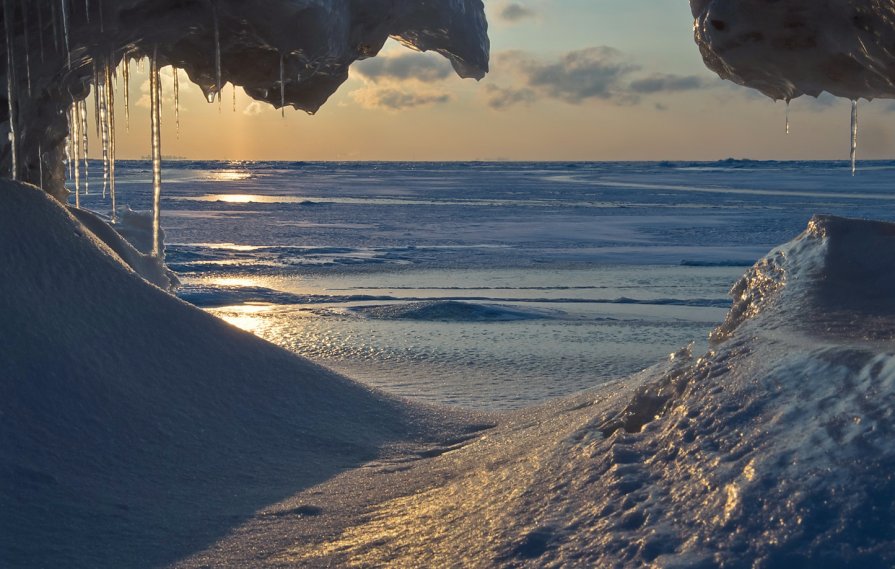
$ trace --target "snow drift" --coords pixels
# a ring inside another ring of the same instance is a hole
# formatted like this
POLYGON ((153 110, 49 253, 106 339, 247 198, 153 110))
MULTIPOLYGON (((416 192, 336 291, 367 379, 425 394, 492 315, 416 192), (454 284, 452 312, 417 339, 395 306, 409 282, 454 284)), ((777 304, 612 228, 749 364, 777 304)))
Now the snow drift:
POLYGON ((776 100, 789 100, 805 94, 815 96, 825 91, 837 96, 852 99, 895 98, 895 4, 873 0, 787 0, 770 2, 766 0, 691 0, 695 37, 706 65, 724 79, 756 89, 776 100))
MULTIPOLYGON (((0 181, 0 435, 0 567, 158 567, 207 547, 262 508, 371 459, 394 451, 395 445, 437 440, 453 426, 468 424, 450 413, 431 414, 371 391, 226 324, 146 283, 95 235, 48 195, 33 187, 0 181)), ((296 517, 314 509, 295 510, 296 517)))
POLYGON ((698 359, 684 349, 666 363, 593 392, 498 418, 499 426, 477 435, 482 419, 415 407, 379 395, 214 319, 146 283, 57 203, 33 187, 3 182, 0 192, 0 315, 0 565, 21 567, 486 566, 691 567, 891 567, 895 562, 895 354, 895 224, 815 216, 803 234, 757 263, 733 289, 734 304, 726 321, 714 332, 712 350, 698 359))
MULTIPOLYGON (((817 216, 802 235, 757 263, 732 290, 734 305, 725 323, 714 333, 712 350, 699 358, 682 349, 667 362, 609 386, 540 408, 504 416, 499 427, 451 452, 413 463, 378 462, 317 487, 313 497, 331 505, 327 515, 311 520, 251 519, 212 549, 178 563, 178 567, 269 565, 277 566, 514 567, 790 568, 836 567, 887 568, 895 565, 895 390, 895 228, 893 224, 817 216), (346 497, 345 488, 362 488, 366 491, 346 497)), ((308 499, 307 492, 273 507, 276 512, 308 499)))

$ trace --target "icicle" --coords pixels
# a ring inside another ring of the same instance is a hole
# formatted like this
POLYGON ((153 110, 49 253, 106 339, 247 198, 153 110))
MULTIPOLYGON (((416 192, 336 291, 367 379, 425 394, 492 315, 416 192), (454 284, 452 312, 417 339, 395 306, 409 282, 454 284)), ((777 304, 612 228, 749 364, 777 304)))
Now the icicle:
POLYGON ((88 147, 89 139, 88 130, 87 109, 86 100, 79 101, 79 113, 81 121, 82 145, 83 158, 84 176, 84 194, 89 196, 89 172, 88 147))
POLYGON ((53 36, 54 43, 54 47, 55 51, 59 52, 59 40, 58 42, 59 35, 58 30, 56 4, 52 1, 49 2, 51 9, 51 20, 53 36))
POLYGON ((70 180, 73 178, 73 172, 71 162, 72 143, 70 134, 65 137, 65 147, 64 154, 65 164, 68 169, 68 174, 67 179, 70 180))
POLYGON ((90 4, 89 0, 85 0, 85 13, 86 21, 89 25, 90 21, 90 4))
POLYGON ((94 57, 93 64, 93 74, 94 96, 94 112, 96 132, 97 138, 101 138, 101 128, 100 103, 100 77, 96 61, 94 57))
POLYGON ((212 10, 214 30, 215 54, 215 70, 216 90, 218 101, 220 102, 222 86, 221 57, 219 22, 216 8, 212 5, 212 10))
POLYGON ((80 154, 80 139, 81 141, 80 127, 81 123, 79 115, 79 105, 75 101, 70 110, 70 133, 71 147, 70 162, 73 175, 75 190, 75 203, 76 207, 80 208, 80 166, 79 162, 80 154))
POLYGON ((13 9, 11 5, 11 0, 3 0, 3 9, 7 58, 7 90, 9 113, 9 138, 11 150, 10 175, 12 180, 18 180, 18 148, 17 129, 15 113, 17 89, 14 74, 15 64, 13 30, 13 9))
POLYGON ((40 53, 42 63, 45 59, 44 34, 42 2, 37 4, 38 21, 39 37, 40 53))
POLYGON ((858 126, 858 104, 857 99, 852 100, 851 125, 851 154, 850 152, 852 176, 856 175, 856 154, 857 148, 858 126))
POLYGON ((108 154, 109 186, 112 205, 112 222, 117 222, 117 210, 115 180, 115 133, 114 110, 114 95, 113 72, 111 60, 107 60, 105 70, 105 90, 106 112, 106 130, 108 138, 108 154))
POLYGON ((65 45, 69 69, 71 66, 71 56, 69 34, 69 23, 68 12, 66 6, 68 0, 60 0, 61 8, 61 13, 64 35, 65 41, 65 45))
POLYGON ((280 88, 281 110, 281 116, 285 119, 285 57, 281 52, 280 57, 279 67, 280 79, 280 88))
POLYGON ((790 99, 787 98, 785 102, 786 106, 785 113, 785 134, 790 135, 790 121, 789 117, 790 105, 790 99))
POLYGON ((43 179, 44 181, 43 168, 43 157, 42 148, 40 144, 38 144, 38 151, 39 175, 40 181, 39 185, 42 191, 44 190, 44 186, 43 179))
POLYGON ((129 132, 129 68, 128 57, 125 55, 123 65, 123 79, 124 99, 126 126, 126 131, 129 132))
POLYGON ((172 66, 174 79, 173 84, 173 90, 174 104, 176 127, 176 134, 178 141, 180 138, 180 124, 179 101, 179 86, 178 69, 172 66))
POLYGON ((160 223, 161 175, 161 131, 160 108, 161 89, 158 68, 158 51, 157 46, 150 61, 151 142, 152 148, 153 194, 153 256, 160 258, 163 253, 159 247, 160 223))
POLYGON ((21 7, 23 22, 23 29, 25 45, 26 78, 27 90, 30 99, 32 92, 31 67, 30 54, 30 48, 28 14, 28 5, 26 0, 22 0, 21 7))
POLYGON ((102 148, 103 176, 103 188, 102 195, 104 199, 107 194, 109 175, 109 142, 108 119, 107 94, 107 87, 106 83, 107 76, 106 71, 108 64, 105 64, 102 76, 97 86, 96 94, 99 99, 100 115, 99 114, 100 128, 100 136, 102 148))

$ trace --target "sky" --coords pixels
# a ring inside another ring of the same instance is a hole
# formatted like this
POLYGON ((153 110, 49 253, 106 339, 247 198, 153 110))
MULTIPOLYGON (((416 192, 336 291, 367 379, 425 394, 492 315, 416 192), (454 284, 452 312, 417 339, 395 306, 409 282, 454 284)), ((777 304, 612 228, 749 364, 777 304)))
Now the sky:
MULTIPOLYGON (((171 68, 164 70, 163 154, 197 159, 260 160, 711 160, 727 158, 776 159, 848 159, 850 138, 850 102, 830 97, 796 99, 790 106, 791 134, 785 135, 785 104, 724 81, 705 68, 693 39, 691 13, 685 0, 485 0, 492 46, 491 74, 479 82, 454 76, 447 61, 435 54, 418 54, 390 41, 379 57, 354 64, 350 78, 315 116, 288 109, 285 118, 269 105, 253 101, 237 88, 234 112, 231 86, 225 86, 222 105, 206 103, 200 91, 180 74, 180 134, 175 126, 171 68)), ((895 156, 895 104, 888 101, 861 102, 859 158, 886 159, 895 156)), ((149 155, 148 78, 136 69, 130 83, 131 110, 128 128, 117 128, 117 153, 119 160, 149 155)), ((123 104, 119 92, 118 125, 122 124, 123 104)))

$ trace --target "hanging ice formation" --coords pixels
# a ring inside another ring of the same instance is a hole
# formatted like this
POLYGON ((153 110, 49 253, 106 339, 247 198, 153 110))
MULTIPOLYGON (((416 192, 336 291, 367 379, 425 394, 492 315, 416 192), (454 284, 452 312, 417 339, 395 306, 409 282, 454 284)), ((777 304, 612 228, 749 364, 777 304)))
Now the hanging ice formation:
MULTIPOLYGON (((349 66, 358 59, 375 56, 390 36, 419 51, 436 51, 449 59, 460 76, 482 78, 488 69, 487 25, 481 0, 461 0, 422 4, 417 0, 388 0, 389 10, 376 10, 357 2, 330 3, 305 0, 266 0, 263 11, 242 0, 205 0, 201 2, 169 2, 160 10, 158 0, 129 0, 122 2, 79 0, 0 0, 6 54, 0 69, 7 99, 0 125, 0 170, 6 176, 39 185, 60 201, 78 202, 91 188, 88 149, 95 125, 94 156, 103 155, 104 186, 117 209, 115 95, 116 66, 123 62, 124 116, 128 129, 130 116, 130 60, 154 56, 156 95, 161 89, 157 67, 170 65, 187 74, 177 74, 175 117, 180 124, 180 79, 187 77, 199 86, 211 102, 221 100, 225 81, 234 86, 233 103, 238 104, 237 84, 249 98, 284 108, 287 104, 310 113, 316 112, 347 78, 349 66), (299 76, 292 68, 314 70, 299 76), (228 69, 221 68, 225 52, 228 59, 228 69), (325 33, 336 28, 349 33, 325 33), (94 109, 86 101, 92 94, 94 109)), ((160 127, 162 99, 156 99, 154 182, 160 181, 160 127)), ((99 164, 95 162, 93 189, 97 191, 99 164)), ((154 194, 161 188, 154 183, 154 194)))
POLYGON ((108 117, 107 94, 107 75, 105 72, 106 66, 104 66, 102 76, 97 78, 96 89, 96 96, 98 100, 99 107, 98 124, 100 131, 100 135, 103 169, 103 177, 102 196, 106 199, 109 182, 109 144, 108 117))
POLYGON ((790 135, 790 120, 789 116, 790 106, 790 101, 788 98, 785 102, 786 106, 785 111, 785 134, 790 135))
POLYGON ((173 73, 173 91, 175 112, 176 134, 177 139, 180 140, 180 133, 179 90, 179 85, 178 70, 176 67, 172 67, 173 73))
POLYGON ((216 7, 212 6, 214 44, 215 81, 215 91, 219 104, 221 99, 222 82, 221 61, 220 30, 219 21, 216 7))
POLYGON ((856 99, 852 100, 851 113, 851 147, 850 154, 852 175, 854 176, 856 172, 857 136, 858 138, 858 103, 856 99))
POLYGON ((44 158, 42 150, 42 146, 38 143, 38 151, 39 183, 39 187, 44 191, 44 187, 43 178, 44 180, 43 164, 44 158))
POLYGON ((3 0, 4 25, 7 56, 7 89, 9 120, 9 142, 11 149, 10 177, 14 180, 18 179, 18 148, 16 106, 16 97, 17 89, 14 76, 15 64, 13 26, 13 8, 10 0, 3 0))
POLYGON ((71 51, 70 47, 69 24, 69 20, 67 6, 67 0, 60 0, 61 7, 62 23, 64 34, 65 46, 69 69, 71 66, 71 51))
POLYGON ((82 145, 84 174, 84 191, 85 195, 89 195, 89 162, 88 158, 89 150, 89 141, 87 113, 87 109, 86 100, 82 100, 78 103, 81 122, 82 145))
POLYGON ((39 3, 37 7, 38 23, 38 28, 39 48, 40 52, 41 62, 45 62, 44 32, 43 17, 43 11, 42 7, 39 3))
POLYGON ((107 155, 108 165, 109 189, 111 199, 112 215, 112 222, 117 221, 117 210, 115 180, 115 126, 114 93, 113 77, 114 73, 111 63, 107 60, 105 66, 105 79, 104 84, 105 88, 104 97, 106 109, 105 116, 105 129, 108 148, 103 153, 107 155))
POLYGON ((56 4, 52 0, 49 2, 51 10, 51 23, 54 49, 57 53, 59 50, 59 36, 57 24, 56 4))
POLYGON ((129 58, 126 54, 123 60, 123 94, 125 110, 126 129, 129 133, 129 58))
POLYGON ((70 146, 69 159, 70 169, 73 173, 73 181, 75 189, 75 195, 76 207, 80 208, 80 166, 79 162, 80 156, 80 146, 81 138, 80 127, 82 123, 80 116, 80 106, 77 102, 72 104, 70 111, 70 120, 71 130, 69 138, 70 142, 70 146))
MULTIPOLYGON (((22 0, 21 5, 25 44, 30 45, 28 29, 29 29, 28 20, 28 5, 26 0, 22 0)), ((31 65, 30 54, 30 50, 26 49, 25 54, 26 76, 27 90, 29 98, 32 96, 31 65)))
POLYGON ((280 96, 281 116, 285 119, 285 56, 281 52, 280 56, 279 65, 280 81, 279 79, 280 89, 280 96))
POLYGON ((790 100, 805 95, 818 98, 823 92, 852 101, 851 159, 854 165, 856 155, 857 103, 859 99, 895 99, 895 83, 892 72, 895 67, 895 5, 892 1, 862 0, 815 2, 808 0, 788 0, 784 2, 770 2, 766 0, 689 0, 694 20, 694 37, 706 66, 726 80, 755 89, 774 100, 790 100))
POLYGON ((153 241, 152 254, 158 259, 162 253, 159 246, 160 222, 161 176, 161 132, 160 108, 161 88, 159 79, 158 60, 158 49, 156 46, 150 61, 150 110, 153 187, 153 216, 152 235, 153 241))

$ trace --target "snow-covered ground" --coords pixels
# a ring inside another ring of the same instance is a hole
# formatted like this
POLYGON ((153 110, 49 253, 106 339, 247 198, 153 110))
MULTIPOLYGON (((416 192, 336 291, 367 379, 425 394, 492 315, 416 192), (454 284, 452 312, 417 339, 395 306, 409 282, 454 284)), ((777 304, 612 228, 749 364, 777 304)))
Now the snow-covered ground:
POLYGON ((733 306, 706 355, 678 352, 672 359, 634 376, 540 407, 492 417, 416 407, 369 390, 225 324, 147 284, 55 202, 37 190, 3 182, 0 193, 0 262, 9 277, 0 280, 3 322, 0 346, 0 561, 9 566, 122 567, 444 566, 725 567, 891 567, 895 560, 895 453, 892 448, 895 371, 892 343, 895 338, 895 227, 886 223, 815 217, 801 236, 758 262, 734 288, 733 306))
MULTIPOLYGON (((263 338, 363 382, 404 397, 488 410, 518 408, 576 392, 644 369, 691 342, 704 351, 708 332, 722 321, 731 303, 726 292, 744 270, 777 244, 798 235, 814 212, 895 219, 890 183, 895 167, 891 162, 865 163, 855 179, 845 163, 725 161, 709 163, 400 163, 166 162, 162 223, 168 235, 168 262, 184 283, 179 297, 263 338)), ((147 162, 118 163, 118 202, 143 211, 152 205, 147 162)), ((81 203, 103 214, 110 203, 94 192, 81 203)))

